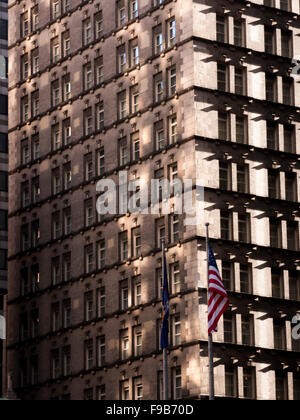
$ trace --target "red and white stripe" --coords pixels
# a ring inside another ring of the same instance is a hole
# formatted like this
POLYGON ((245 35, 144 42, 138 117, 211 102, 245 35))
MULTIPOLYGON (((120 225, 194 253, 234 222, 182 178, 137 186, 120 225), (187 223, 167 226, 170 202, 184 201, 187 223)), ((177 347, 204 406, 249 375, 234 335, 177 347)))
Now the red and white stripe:
POLYGON ((217 325, 219 320, 228 307, 229 305, 229 298, 225 289, 219 272, 217 268, 213 266, 209 266, 209 283, 208 306, 208 333, 210 336, 213 332, 217 332, 217 325))

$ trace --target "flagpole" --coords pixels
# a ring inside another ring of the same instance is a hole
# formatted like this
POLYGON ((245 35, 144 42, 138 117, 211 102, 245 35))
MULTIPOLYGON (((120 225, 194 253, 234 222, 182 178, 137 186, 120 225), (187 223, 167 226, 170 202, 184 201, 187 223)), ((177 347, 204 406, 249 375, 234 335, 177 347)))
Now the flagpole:
MULTIPOLYGON (((164 348, 163 351, 163 400, 166 401, 168 400, 168 363, 167 348, 164 348)), ((165 251, 165 241, 163 238, 162 243, 162 279, 164 282, 165 264, 165 257, 164 259, 165 251)))
MULTIPOLYGON (((213 357, 213 345, 212 334, 208 334, 208 348, 209 370, 209 400, 213 400, 215 399, 214 388, 214 378, 213 357)), ((209 223, 206 223, 206 240, 207 262, 207 277, 208 281, 207 292, 207 304, 208 306, 209 298, 209 223)))

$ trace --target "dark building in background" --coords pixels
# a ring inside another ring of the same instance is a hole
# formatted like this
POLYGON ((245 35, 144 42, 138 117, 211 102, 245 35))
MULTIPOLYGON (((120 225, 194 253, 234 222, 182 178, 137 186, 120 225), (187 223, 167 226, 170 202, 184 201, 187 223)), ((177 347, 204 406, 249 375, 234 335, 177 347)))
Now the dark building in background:
MULTIPOLYGON (((7 132, 8 118, 8 83, 7 79, 8 33, 8 14, 7 12, 8 2, 0 1, 0 315, 4 316, 3 310, 4 308, 4 297, 7 292, 7 254, 8 240, 7 236, 8 226, 7 220, 8 200, 8 136, 7 132)), ((0 339, 0 398, 2 394, 3 354, 3 343, 0 339)))
MULTIPOLYGON (((300 56, 299 1, 191 0, 103 0, 95 1, 67 0, 11 2, 9 10, 9 98, 10 102, 9 123, 9 270, 7 359, 14 389, 20 399, 162 399, 162 353, 159 347, 161 315, 161 238, 166 240, 170 287, 170 337, 169 358, 170 398, 208 398, 205 221, 211 224, 211 241, 231 303, 214 338, 216 394, 219 398, 270 399, 300 399, 299 340, 292 340, 291 320, 299 309, 300 296, 299 257, 300 85, 292 74, 291 58, 300 56), (120 170, 127 170, 129 179, 199 179, 205 188, 204 215, 191 226, 186 215, 175 215, 173 196, 171 215, 124 214, 103 218, 96 214, 96 182, 103 177, 117 180, 120 170)), ((4 174, 1 188, 7 187, 4 174)))

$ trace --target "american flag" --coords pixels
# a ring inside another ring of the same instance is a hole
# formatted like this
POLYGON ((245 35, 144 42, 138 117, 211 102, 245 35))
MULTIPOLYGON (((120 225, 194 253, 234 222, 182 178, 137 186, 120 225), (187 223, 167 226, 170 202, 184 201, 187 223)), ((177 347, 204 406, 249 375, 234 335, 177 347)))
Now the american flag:
POLYGON ((213 251, 211 247, 209 247, 209 281, 208 304, 208 335, 210 335, 214 332, 217 332, 218 321, 229 306, 229 299, 221 278, 214 255, 213 251))

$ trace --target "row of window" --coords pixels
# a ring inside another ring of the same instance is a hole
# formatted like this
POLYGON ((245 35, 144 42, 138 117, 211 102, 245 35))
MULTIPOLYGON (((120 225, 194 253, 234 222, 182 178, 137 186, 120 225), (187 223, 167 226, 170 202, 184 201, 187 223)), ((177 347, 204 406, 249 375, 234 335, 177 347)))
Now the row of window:
MULTIPOLYGON (((159 103, 175 94, 177 85, 176 76, 176 67, 174 66, 168 69, 165 76, 160 72, 153 76, 153 102, 159 103)), ((139 96, 139 84, 134 84, 128 89, 128 93, 126 89, 117 94, 117 119, 123 119, 130 115, 135 114, 140 111, 139 96)), ((83 111, 84 135, 90 135, 94 130, 98 131, 104 129, 104 104, 102 101, 95 105, 94 113, 91 106, 83 111), (95 118, 95 124, 92 122, 95 118)), ((51 82, 51 106, 56 107, 61 103, 71 99, 71 85, 70 74, 65 74, 60 81, 57 79, 51 82)), ((21 98, 21 121, 25 122, 32 118, 37 117, 40 113, 40 107, 39 90, 35 90, 30 96, 26 95, 21 98)), ((83 66, 83 81, 84 89, 90 89, 93 85, 93 74, 91 64, 83 66)), ((97 73, 96 80, 101 80, 102 76, 102 61, 96 60, 95 68, 97 73)), ((69 133, 66 133, 67 139, 71 137, 71 127, 69 133)))
MULTIPOLYGON (((93 40, 100 40, 103 35, 103 11, 100 10, 92 16, 94 17, 87 17, 82 23, 82 37, 83 45, 89 44, 93 40)), ((139 17, 139 4, 138 0, 117 0, 115 8, 115 23, 116 27, 124 26, 126 23, 139 17)), ((20 15, 20 36, 25 37, 36 31, 40 28, 39 13, 39 6, 37 4, 20 15)), ((70 0, 51 0, 50 15, 50 20, 58 19, 63 15, 71 11, 71 7, 70 0)), ((163 4, 163 0, 153 0, 152 6, 157 6, 163 4)))
MULTIPOLYGON (((236 164, 235 167, 231 161, 219 161, 219 184, 221 189, 229 191, 234 190, 240 193, 250 193, 250 170, 248 164, 236 164), (233 179, 236 179, 235 185, 233 189, 233 179)), ((268 170, 268 195, 270 198, 281 199, 296 202, 298 198, 298 190, 297 173, 292 172, 288 173, 281 172, 278 170, 268 170)))
MULTIPOLYGON (((270 73, 265 73, 265 97, 267 101, 278 102, 279 98, 278 92, 279 78, 276 74, 270 73)), ((247 67, 234 67, 234 87, 233 92, 237 94, 243 95, 247 95, 247 67)), ((230 78, 230 65, 219 63, 217 66, 217 80, 218 90, 229 92, 231 91, 230 78)), ((282 77, 282 94, 281 103, 288 105, 294 105, 294 79, 290 77, 282 77)))
MULTIPOLYGON (((228 240, 238 240, 239 242, 250 243, 252 242, 251 227, 251 218, 250 213, 241 213, 237 214, 230 211, 221 211, 221 239, 228 240)), ((299 251, 299 225, 298 221, 289 222, 288 220, 284 226, 282 219, 277 219, 269 218, 269 228, 270 246, 276 248, 286 248, 292 251, 299 251), (286 238, 286 245, 283 244, 283 238, 286 238)))
MULTIPOLYGON (((224 315, 223 321, 224 325, 224 342, 237 344, 237 327, 239 323, 241 330, 241 344, 249 346, 256 346, 255 338, 255 334, 254 315, 241 315, 240 320, 236 314, 227 312, 224 315)), ((279 319, 274 319, 273 322, 274 349, 279 350, 287 350, 287 336, 286 321, 279 319)), ((293 340, 292 338, 291 342, 292 346, 292 350, 296 352, 300 352, 300 340, 293 340)))
MULTIPOLYGON (((249 132, 248 115, 242 115, 240 116, 229 112, 218 112, 218 138, 227 141, 234 141, 240 144, 249 144, 249 132)), ((292 124, 287 124, 283 125, 283 130, 281 130, 282 125, 275 122, 266 122, 267 147, 276 150, 281 150, 288 153, 296 153, 296 126, 292 124)))
MULTIPOLYGON (((241 47, 247 47, 246 30, 246 23, 245 19, 234 19, 233 24, 233 38, 230 40, 229 22, 226 16, 222 15, 218 15, 216 21, 216 37, 218 42, 227 43, 231 43, 236 46, 241 47)), ((276 34, 276 28, 266 25, 264 28, 264 52, 271 54, 277 54, 284 57, 293 58, 293 32, 289 30, 281 30, 281 37, 280 50, 277 45, 276 34)))

